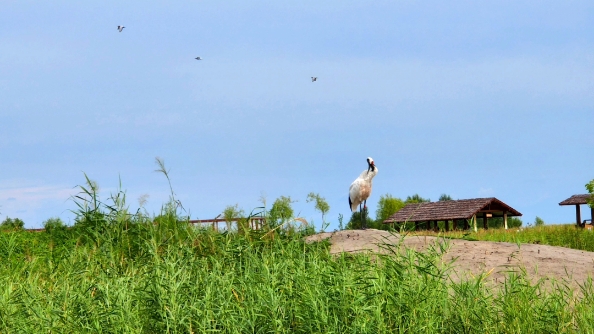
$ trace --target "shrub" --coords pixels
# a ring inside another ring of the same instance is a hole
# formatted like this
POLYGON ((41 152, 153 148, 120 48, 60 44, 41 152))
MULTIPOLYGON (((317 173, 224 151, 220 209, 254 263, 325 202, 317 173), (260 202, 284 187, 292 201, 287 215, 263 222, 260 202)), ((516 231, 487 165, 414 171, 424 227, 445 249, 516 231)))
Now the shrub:
MULTIPOLYGON (((225 219, 227 227, 227 231, 230 231, 232 227, 232 220, 239 218, 244 218, 245 216, 245 212, 241 207, 240 209, 239 204, 234 204, 236 205, 229 205, 224 209, 222 214, 224 219, 225 219)), ((239 229, 239 224, 238 227, 239 229)))
POLYGON ((275 227, 280 224, 284 223, 293 217, 294 212, 293 211, 292 204, 293 202, 290 197, 281 196, 275 200, 271 209, 269 212, 269 222, 271 227, 275 227))
POLYGON ((0 231, 13 231, 22 230, 24 227, 24 223, 21 219, 17 218, 12 219, 12 218, 7 217, 1 224, 0 222, 0 231))
POLYGON ((325 220, 324 217, 326 213, 330 210, 330 207, 326 200, 318 194, 316 193, 310 192, 307 196, 306 202, 308 203, 313 201, 314 203, 315 201, 315 209, 321 213, 322 215, 322 221, 324 224, 325 220))
POLYGON ((66 226, 60 218, 56 217, 57 218, 50 218, 43 222, 43 225, 46 231, 52 233, 50 232, 61 230, 65 230, 66 226))

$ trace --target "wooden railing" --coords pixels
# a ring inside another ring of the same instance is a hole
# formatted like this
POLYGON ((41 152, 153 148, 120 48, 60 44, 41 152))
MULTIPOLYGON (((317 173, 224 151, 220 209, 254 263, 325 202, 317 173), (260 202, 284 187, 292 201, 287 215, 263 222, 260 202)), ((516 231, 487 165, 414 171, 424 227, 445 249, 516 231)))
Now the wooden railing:
POLYGON ((219 232, 219 224, 222 223, 230 224, 234 224, 237 229, 238 222, 247 219, 248 227, 254 230, 260 230, 265 222, 265 217, 252 217, 250 218, 243 218, 221 219, 223 218, 216 219, 194 220, 189 220, 189 223, 194 224, 212 224, 212 229, 219 232))

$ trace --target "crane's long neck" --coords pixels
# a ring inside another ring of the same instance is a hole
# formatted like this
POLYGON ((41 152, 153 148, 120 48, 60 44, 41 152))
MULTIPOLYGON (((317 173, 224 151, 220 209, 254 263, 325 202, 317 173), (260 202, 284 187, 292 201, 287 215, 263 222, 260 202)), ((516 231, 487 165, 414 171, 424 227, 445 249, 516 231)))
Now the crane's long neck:
POLYGON ((371 182, 372 180, 376 175, 378 171, 377 167, 375 167, 373 171, 369 170, 368 172, 367 170, 362 173, 360 177, 365 180, 371 182))

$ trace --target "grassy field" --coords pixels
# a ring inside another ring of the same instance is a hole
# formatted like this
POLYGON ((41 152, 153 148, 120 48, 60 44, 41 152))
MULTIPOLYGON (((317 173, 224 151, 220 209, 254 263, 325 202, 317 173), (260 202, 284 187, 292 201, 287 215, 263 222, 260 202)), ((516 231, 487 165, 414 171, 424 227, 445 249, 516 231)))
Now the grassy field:
POLYGON ((476 232, 470 231, 437 232, 429 231, 417 231, 413 234, 422 235, 430 235, 435 236, 439 235, 448 238, 472 240, 525 243, 542 244, 589 251, 594 251, 594 232, 581 228, 577 228, 575 224, 568 224, 566 225, 553 225, 522 228, 515 228, 506 230, 502 229, 492 229, 486 230, 480 229, 476 232))
POLYGON ((174 204, 166 205, 162 215, 150 218, 139 213, 130 214, 122 201, 116 198, 114 205, 105 205, 93 200, 80 206, 76 225, 73 229, 58 228, 39 233, 21 231, 0 233, 0 333, 214 333, 490 333, 575 333, 594 332, 594 289, 590 280, 577 292, 560 283, 545 289, 541 283, 532 284, 524 277, 511 274, 501 289, 491 289, 480 276, 471 281, 456 283, 448 279, 450 264, 442 262, 441 249, 433 249, 426 253, 394 251, 391 255, 344 254, 336 257, 330 255, 328 243, 305 244, 300 233, 285 233, 281 228, 271 233, 267 230, 236 233, 221 233, 193 228, 182 222, 174 204))
POLYGON ((591 284, 585 285, 578 299, 569 288, 562 285, 547 291, 519 276, 510 276, 502 290, 493 291, 483 285, 481 278, 456 285, 447 279, 447 267, 442 264, 439 249, 425 254, 413 252, 382 257, 378 262, 363 254, 331 257, 326 243, 304 244, 298 236, 251 234, 220 234, 188 228, 172 220, 158 225, 128 222, 127 226, 114 222, 97 230, 39 233, 17 232, 0 234, 0 332, 53 332, 57 333, 102 332, 150 333, 159 332, 201 333, 208 332, 243 333, 294 332, 310 333, 447 332, 455 333, 496 332, 533 333, 594 332, 594 290, 591 284))

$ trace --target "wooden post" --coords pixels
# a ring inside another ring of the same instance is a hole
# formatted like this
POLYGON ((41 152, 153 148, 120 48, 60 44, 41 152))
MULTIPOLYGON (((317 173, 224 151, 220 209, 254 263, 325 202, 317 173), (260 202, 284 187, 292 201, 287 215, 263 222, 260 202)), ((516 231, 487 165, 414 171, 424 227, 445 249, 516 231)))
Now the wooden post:
POLYGON ((466 230, 470 229, 468 218, 467 220, 465 217, 464 222, 464 230, 466 230))
POLYGON ((594 207, 592 208, 591 209, 591 224, 594 225, 594 207))
POLYGON ((488 220, 487 213, 484 213, 483 221, 484 229, 487 230, 488 230, 488 220))
POLYGON ((418 231, 419 229, 419 222, 417 221, 413 223, 415 224, 414 225, 415 231, 418 231))
POLYGON ((450 231, 450 227, 449 220, 445 220, 445 231, 448 232, 450 231))
POLYGON ((474 232, 475 232, 479 231, 477 229, 477 219, 476 214, 474 214, 472 220, 473 218, 473 224, 474 232))
POLYGON ((454 219, 453 222, 453 230, 457 230, 458 226, 457 228, 457 224, 458 220, 456 219, 454 219))
POLYGON ((583 227, 581 219, 581 217, 580 204, 576 205, 576 222, 578 226, 583 227))
POLYGON ((504 227, 507 231, 508 227, 507 216, 507 212, 505 211, 503 213, 504 223, 504 227))
POLYGON ((434 222, 434 231, 437 232, 439 231, 439 227, 438 222, 436 219, 434 222))

